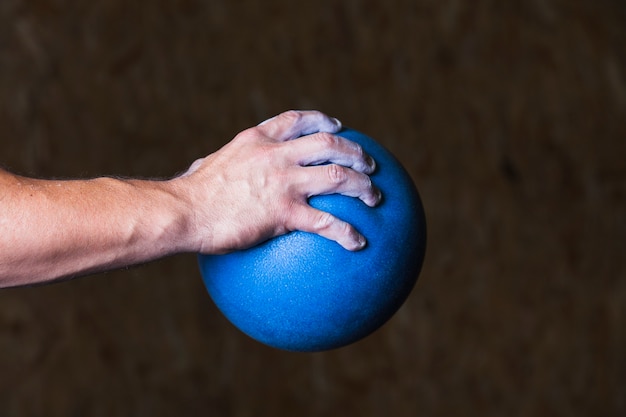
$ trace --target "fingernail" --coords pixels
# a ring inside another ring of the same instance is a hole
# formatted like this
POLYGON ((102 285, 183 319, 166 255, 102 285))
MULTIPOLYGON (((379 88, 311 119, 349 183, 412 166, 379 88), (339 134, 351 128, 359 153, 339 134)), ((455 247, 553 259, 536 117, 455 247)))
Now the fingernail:
POLYGON ((370 201, 366 201, 366 204, 370 207, 375 207, 379 205, 382 199, 382 195, 381 191, 377 188, 373 186, 373 195, 371 200, 370 201))
POLYGON ((382 200, 382 193, 380 189, 376 188, 376 205, 380 203, 382 200))
POLYGON ((374 171, 376 167, 376 163, 374 159, 370 156, 368 155, 366 159, 366 161, 367 165, 371 168, 372 172, 374 171))
POLYGON ((365 247, 367 243, 367 242, 364 236, 360 235, 359 235, 357 239, 356 244, 355 250, 359 250, 365 247))
POLYGON ((341 121, 336 118, 332 117, 334 118, 331 118, 332 122, 338 127, 341 127, 342 125, 341 121))

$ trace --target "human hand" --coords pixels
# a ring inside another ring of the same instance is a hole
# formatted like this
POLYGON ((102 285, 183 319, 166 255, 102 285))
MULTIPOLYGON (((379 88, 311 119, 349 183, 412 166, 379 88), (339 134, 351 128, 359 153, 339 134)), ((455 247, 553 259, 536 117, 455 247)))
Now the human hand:
POLYGON ((373 186, 369 176, 375 169, 375 163, 371 157, 365 154, 359 145, 334 135, 342 128, 340 122, 316 111, 288 111, 242 132, 220 150, 193 163, 187 172, 171 181, 180 198, 186 199, 190 211, 188 217, 188 239, 190 250, 206 254, 224 253, 249 247, 276 236, 295 230, 315 233, 334 241, 349 250, 358 250, 366 246, 365 238, 349 224, 309 205, 306 199, 315 195, 338 193, 360 199, 369 206, 375 206, 381 199, 380 191, 373 186))

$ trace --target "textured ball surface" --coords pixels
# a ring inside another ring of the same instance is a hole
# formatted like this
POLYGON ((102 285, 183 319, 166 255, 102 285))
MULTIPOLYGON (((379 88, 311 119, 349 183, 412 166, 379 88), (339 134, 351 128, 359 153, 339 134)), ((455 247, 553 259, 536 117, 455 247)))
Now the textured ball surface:
POLYGON ((373 182, 384 194, 380 206, 370 208, 358 199, 339 195, 317 196, 310 199, 311 206, 331 213, 355 226, 368 240, 367 246, 359 252, 349 252, 334 242, 310 233, 294 232, 273 239, 250 249, 223 255, 199 256, 200 268, 206 288, 219 309, 239 329, 256 340, 277 348, 294 351, 322 351, 347 345, 367 336, 389 320, 407 298, 417 279, 424 258, 426 239, 425 217, 418 193, 409 175, 391 154, 371 138, 351 129, 345 129, 338 134, 359 144, 378 162, 376 171, 371 177, 373 182))

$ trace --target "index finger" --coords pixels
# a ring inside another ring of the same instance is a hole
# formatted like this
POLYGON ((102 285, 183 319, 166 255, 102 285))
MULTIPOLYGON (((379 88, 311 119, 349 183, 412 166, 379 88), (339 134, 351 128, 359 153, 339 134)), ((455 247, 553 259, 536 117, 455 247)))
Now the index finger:
POLYGON ((260 123, 257 127, 262 133, 271 138, 278 141, 288 141, 303 136, 321 132, 331 133, 335 133, 341 130, 342 126, 341 122, 338 120, 318 111, 299 111, 291 110, 260 123))

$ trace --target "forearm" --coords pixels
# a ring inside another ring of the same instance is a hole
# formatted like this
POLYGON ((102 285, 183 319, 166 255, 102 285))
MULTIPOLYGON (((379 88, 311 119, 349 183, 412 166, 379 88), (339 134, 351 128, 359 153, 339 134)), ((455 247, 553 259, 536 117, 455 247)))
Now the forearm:
POLYGON ((0 286, 5 287, 50 282, 58 279, 102 271, 140 263, 190 249, 186 240, 188 224, 185 202, 177 198, 171 181, 149 181, 102 178, 87 180, 61 181, 44 181, 19 177, 0 171, 0 286))

